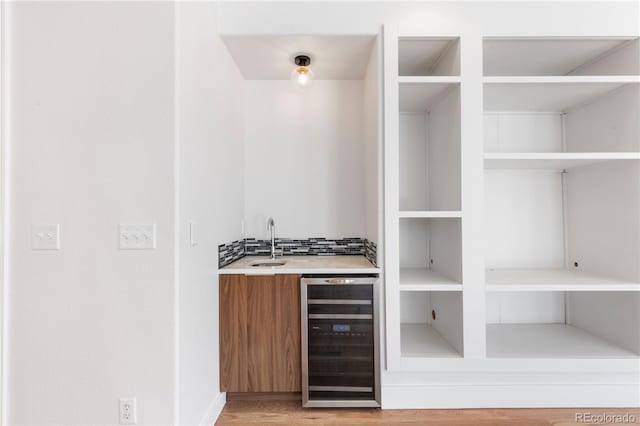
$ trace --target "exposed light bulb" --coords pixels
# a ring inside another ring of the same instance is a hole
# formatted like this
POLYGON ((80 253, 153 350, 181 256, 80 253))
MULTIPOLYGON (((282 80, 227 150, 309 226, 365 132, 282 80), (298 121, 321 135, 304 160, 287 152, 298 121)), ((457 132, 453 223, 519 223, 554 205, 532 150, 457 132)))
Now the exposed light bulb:
POLYGON ((292 73, 292 78, 299 86, 304 87, 308 86, 312 82, 313 78, 313 73, 311 69, 305 66, 299 66, 294 69, 292 73))
POLYGON ((309 68, 310 58, 307 56, 297 56, 295 61, 296 65, 294 69, 291 74, 291 80, 294 81, 297 86, 301 87, 305 87, 310 85, 313 80, 314 75, 312 70, 309 68))

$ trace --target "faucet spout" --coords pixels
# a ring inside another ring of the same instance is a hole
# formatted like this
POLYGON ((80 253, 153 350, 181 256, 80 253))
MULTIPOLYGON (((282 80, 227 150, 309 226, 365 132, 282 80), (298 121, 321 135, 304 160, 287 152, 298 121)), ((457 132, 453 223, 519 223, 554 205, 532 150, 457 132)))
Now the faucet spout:
POLYGON ((275 236, 275 222, 273 218, 269 218, 267 221, 267 230, 270 231, 271 245, 271 253, 270 258, 272 259, 276 259, 276 255, 275 236))

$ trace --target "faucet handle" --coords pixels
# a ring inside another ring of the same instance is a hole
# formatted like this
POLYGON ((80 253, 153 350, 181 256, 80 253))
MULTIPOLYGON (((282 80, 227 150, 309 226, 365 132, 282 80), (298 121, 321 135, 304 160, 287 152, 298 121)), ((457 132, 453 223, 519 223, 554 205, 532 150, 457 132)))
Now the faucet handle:
POLYGON ((280 256, 280 257, 284 256, 284 250, 281 248, 277 249, 275 249, 275 256, 280 256))

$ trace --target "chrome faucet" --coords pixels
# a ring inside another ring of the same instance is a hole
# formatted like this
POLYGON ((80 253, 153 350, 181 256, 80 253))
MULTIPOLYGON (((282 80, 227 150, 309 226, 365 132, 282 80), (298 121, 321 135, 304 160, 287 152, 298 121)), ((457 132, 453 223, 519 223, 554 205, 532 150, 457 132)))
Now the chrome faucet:
POLYGON ((276 255, 275 234, 275 223, 273 218, 269 218, 267 221, 267 230, 270 231, 271 245, 271 253, 270 258, 272 259, 276 259, 276 255))

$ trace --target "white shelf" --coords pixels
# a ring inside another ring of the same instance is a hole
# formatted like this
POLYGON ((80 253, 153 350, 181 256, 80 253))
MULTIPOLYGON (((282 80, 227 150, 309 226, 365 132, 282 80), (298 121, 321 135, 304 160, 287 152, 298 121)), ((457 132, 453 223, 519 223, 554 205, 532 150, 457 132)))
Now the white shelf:
POLYGON ((401 357, 406 358, 457 358, 461 357, 454 347, 447 342, 433 327, 427 324, 411 324, 405 323, 401 325, 401 357))
POLYGON ((405 210, 399 212, 399 217, 402 218, 462 218, 462 211, 409 211, 405 210))
POLYGON ((590 84, 617 84, 640 83, 640 76, 632 75, 624 75, 620 76, 609 75, 605 76, 509 76, 487 77, 483 77, 484 84, 516 84, 520 85, 529 84, 548 84, 561 85, 590 84))
POLYGON ((640 291, 640 283, 620 280, 580 271, 575 271, 560 269, 488 269, 485 274, 486 290, 491 291, 640 291))
POLYGON ((564 324, 487 324, 487 357, 492 358, 631 358, 638 358, 638 355, 576 327, 564 324))
POLYGON ((401 85, 406 84, 457 84, 461 82, 461 78, 458 76, 399 76, 398 81, 401 85))
POLYGON ((423 268, 400 268, 400 291, 462 291, 462 284, 451 279, 447 278, 431 269, 423 268))
POLYGON ((484 94, 484 108, 485 112, 525 111, 530 112, 561 112, 584 105, 591 101, 615 90, 627 84, 636 84, 640 81, 640 77, 630 77, 555 77, 551 78, 543 77, 485 77, 484 94))
POLYGON ((484 155, 484 164, 486 169, 539 169, 560 170, 589 165, 605 161, 626 160, 640 160, 640 153, 636 152, 586 152, 584 153, 488 153, 484 155))
POLYGON ((409 113, 425 113, 431 110, 446 93, 450 89, 457 85, 456 79, 460 78, 443 77, 410 77, 408 81, 402 82, 407 77, 401 78, 399 88, 399 106, 400 112, 409 113))

